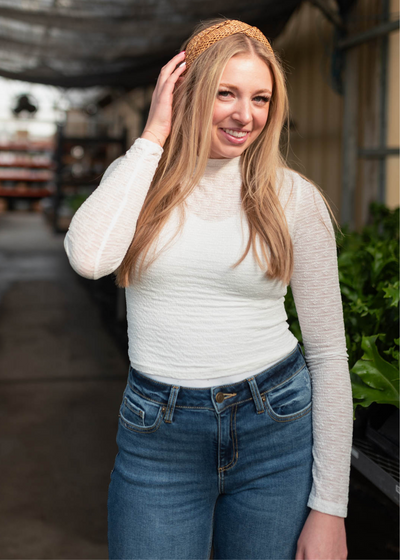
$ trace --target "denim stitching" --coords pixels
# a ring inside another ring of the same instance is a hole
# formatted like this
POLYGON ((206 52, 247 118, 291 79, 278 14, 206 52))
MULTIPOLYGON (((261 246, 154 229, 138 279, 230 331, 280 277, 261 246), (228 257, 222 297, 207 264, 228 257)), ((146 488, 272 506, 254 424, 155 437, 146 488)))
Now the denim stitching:
MULTIPOLYGON (((167 406, 167 402, 160 402, 150 398, 142 394, 135 389, 129 384, 130 387, 132 391, 143 398, 161 406, 167 406)), ((211 407, 184 406, 182 405, 175 405, 175 407, 184 408, 209 410, 214 411, 215 409, 211 407)))
POLYGON ((226 465, 224 467, 220 467, 220 471, 228 470, 228 469, 233 467, 236 463, 238 459, 237 433, 236 432, 236 419, 237 405, 235 411, 231 411, 231 434, 233 445, 233 457, 231 461, 226 465), (235 429, 233 429, 233 416, 234 418, 235 429))
MULTIPOLYGON (((298 370, 295 373, 278 384, 260 393, 261 396, 266 394, 287 382, 302 371, 307 366, 302 364, 302 367, 298 370)), ((143 398, 161 406, 166 406, 168 403, 157 401, 140 393, 132 386, 128 379, 128 384, 131 390, 143 398)), ((214 411, 215 409, 212 407, 203 407, 193 406, 177 405, 176 403, 175 408, 197 409, 214 411)), ((228 404, 223 408, 219 411, 221 412, 233 406, 241 404, 252 400, 252 396, 250 398, 240 401, 228 404)), ((197 388, 189 388, 192 389, 199 389, 197 388)), ((161 383, 163 385, 167 385, 162 383, 161 383)))
POLYGON ((218 438, 218 470, 220 473, 221 467, 220 468, 221 459, 221 415, 219 415, 217 416, 218 438))
POLYGON ((292 375, 278 384, 266 390, 265 393, 267 393, 278 387, 282 385, 291 379, 298 374, 305 368, 306 368, 306 365, 304 365, 299 369, 292 375))
POLYGON ((231 411, 230 421, 231 433, 232 440, 233 446, 233 459, 226 465, 219 468, 220 471, 227 469, 234 459, 235 455, 235 444, 233 436, 232 427, 232 423, 233 411, 231 411))
MULTIPOLYGON (((254 401, 255 401, 256 409, 257 414, 263 413, 265 411, 264 408, 264 404, 262 399, 260 395, 258 386, 256 382, 253 382, 257 385, 257 389, 255 388, 253 383, 249 383, 250 390, 252 394, 254 401)), ((253 381, 254 381, 254 377, 248 378, 248 382, 253 381)))
MULTIPOLYGON (((188 409, 194 409, 207 410, 215 412, 215 409, 211 407, 188 406, 182 405, 175 405, 175 408, 188 409)), ((220 413, 234 406, 242 404, 254 400, 251 396, 250 398, 244 400, 229 404, 219 411, 220 413)), ((166 406, 168 403, 156 401, 145 396, 133 389, 134 392, 143 398, 161 406, 166 406)), ((270 391, 265 391, 260 393, 261 397, 270 391)))
POLYGON ((166 423, 172 423, 172 416, 174 411, 175 405, 177 398, 179 390, 179 387, 175 386, 172 386, 167 406, 167 414, 165 420, 166 423), (178 391, 174 391, 174 389, 177 389, 178 391))
POLYGON ((136 410, 130 405, 128 400, 127 397, 124 397, 124 405, 133 413, 134 413, 142 419, 143 419, 144 415, 143 411, 139 409, 137 410, 136 410))
MULTIPOLYGON (((121 422, 125 428, 130 430, 131 431, 139 433, 151 433, 156 431, 160 426, 164 417, 165 410, 164 406, 160 411, 159 417, 154 425, 148 428, 144 427, 141 429, 135 429, 132 425, 128 424, 126 420, 122 418, 121 414, 119 414, 119 418, 121 422)), ((140 428, 139 425, 138 428, 140 428)))
POLYGON ((290 415, 286 417, 283 417, 275 416, 275 414, 270 406, 268 402, 267 403, 267 411, 269 415, 274 421, 279 422, 288 422, 301 418, 306 415, 310 412, 312 405, 312 401, 307 407, 307 408, 300 412, 293 415, 290 415))

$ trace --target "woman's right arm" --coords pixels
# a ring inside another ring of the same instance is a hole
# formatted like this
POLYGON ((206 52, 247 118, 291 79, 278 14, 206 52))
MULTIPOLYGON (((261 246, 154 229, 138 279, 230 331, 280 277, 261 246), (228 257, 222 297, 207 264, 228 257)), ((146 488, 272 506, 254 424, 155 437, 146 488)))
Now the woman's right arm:
POLYGON ((125 155, 114 162, 107 170, 100 184, 74 215, 64 240, 64 246, 72 268, 80 275, 90 279, 98 279, 115 271, 121 263, 132 241, 136 228, 137 221, 163 151, 163 145, 170 132, 172 111, 172 101, 175 84, 186 67, 176 65, 184 61, 184 51, 172 58, 161 70, 153 95, 149 115, 142 137, 137 139, 125 155))
POLYGON ((64 247, 72 267, 79 275, 92 279, 98 279, 115 271, 121 263, 130 245, 134 235, 138 218, 163 150, 161 146, 144 138, 138 138, 124 156, 112 164, 107 170, 101 183, 74 215, 64 240, 64 247))

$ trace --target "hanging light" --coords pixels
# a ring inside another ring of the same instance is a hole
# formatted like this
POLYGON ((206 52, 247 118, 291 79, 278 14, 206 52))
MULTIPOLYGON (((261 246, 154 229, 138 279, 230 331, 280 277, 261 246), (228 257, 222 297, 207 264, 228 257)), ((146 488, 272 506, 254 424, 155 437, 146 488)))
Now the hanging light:
POLYGON ((38 109, 38 104, 36 100, 29 94, 22 94, 17 97, 15 106, 12 109, 13 114, 18 117, 21 113, 26 112, 30 114, 28 115, 34 116, 38 109))

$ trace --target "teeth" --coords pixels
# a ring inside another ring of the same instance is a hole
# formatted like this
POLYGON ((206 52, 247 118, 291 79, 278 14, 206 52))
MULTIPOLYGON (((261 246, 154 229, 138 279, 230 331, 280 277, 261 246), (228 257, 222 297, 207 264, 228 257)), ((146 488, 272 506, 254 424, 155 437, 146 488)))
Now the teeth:
POLYGON ((241 138, 247 135, 247 132, 242 132, 236 131, 229 129, 223 129, 225 132, 231 135, 236 137, 241 138))

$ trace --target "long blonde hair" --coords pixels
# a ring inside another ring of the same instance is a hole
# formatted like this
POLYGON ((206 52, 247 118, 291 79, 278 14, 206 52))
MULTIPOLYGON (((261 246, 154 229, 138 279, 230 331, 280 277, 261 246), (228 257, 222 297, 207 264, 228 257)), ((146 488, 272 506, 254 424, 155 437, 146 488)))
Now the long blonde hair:
MULTIPOLYGON (((240 159, 242 178, 241 196, 243 209, 247 217, 250 236, 243 256, 231 267, 237 267, 246 257, 251 247, 255 258, 267 277, 289 283, 293 268, 293 247, 286 220, 276 189, 277 169, 287 167, 279 146, 282 128, 288 121, 288 101, 284 73, 278 58, 268 51, 267 47, 242 33, 238 33, 218 41, 203 52, 189 67, 183 80, 175 90, 173 99, 171 132, 165 143, 162 155, 138 219, 135 233, 130 246, 116 273, 116 284, 120 287, 126 287, 136 280, 154 261, 158 254, 145 261, 151 247, 174 208, 179 207, 197 185, 205 170, 210 151, 213 108, 222 74, 227 63, 235 55, 254 54, 264 61, 270 70, 273 78, 273 88, 267 123, 258 137, 242 154, 240 159), (257 235, 261 239, 260 248, 266 264, 262 264, 256 248, 257 235)), ((192 35, 184 44, 183 49, 190 39, 200 31, 227 18, 218 18, 206 22, 197 27, 192 35)), ((171 241, 183 228, 182 218, 180 225, 171 241)))

